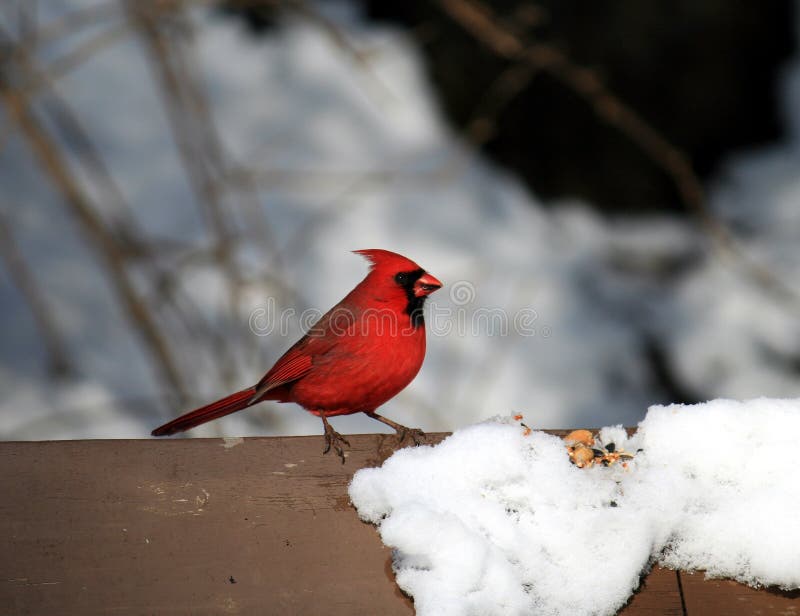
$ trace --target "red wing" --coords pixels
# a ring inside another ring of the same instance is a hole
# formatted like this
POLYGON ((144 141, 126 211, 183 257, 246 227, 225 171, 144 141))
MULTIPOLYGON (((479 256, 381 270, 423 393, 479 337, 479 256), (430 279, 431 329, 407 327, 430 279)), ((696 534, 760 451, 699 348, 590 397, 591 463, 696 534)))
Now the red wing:
POLYGON ((257 389, 260 389, 266 385, 274 386, 296 380, 308 373, 312 366, 312 359, 310 355, 304 353, 303 349, 293 347, 279 359, 276 363, 258 383, 257 389))
POLYGON ((341 336, 354 321, 354 317, 352 313, 343 309, 334 308, 317 322, 306 335, 302 338, 285 353, 257 384, 253 401, 268 391, 278 386, 298 380, 304 376, 312 369, 315 357, 328 353, 337 343, 341 336), (335 318, 335 329, 331 324, 335 318))

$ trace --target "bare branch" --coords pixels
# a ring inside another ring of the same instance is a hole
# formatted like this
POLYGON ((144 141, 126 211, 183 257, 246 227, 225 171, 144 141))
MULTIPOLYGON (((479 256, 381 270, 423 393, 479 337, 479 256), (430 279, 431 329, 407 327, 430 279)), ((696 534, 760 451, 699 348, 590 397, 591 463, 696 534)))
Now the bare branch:
POLYGON ((121 12, 117 2, 104 2, 75 9, 67 12, 62 16, 36 29, 28 29, 19 40, 17 47, 23 53, 29 55, 33 53, 37 47, 49 45, 61 38, 67 37, 88 26, 92 26, 120 16, 121 12))
POLYGON ((97 53, 116 43, 129 34, 129 25, 124 22, 113 25, 101 32, 89 38, 68 53, 58 58, 45 68, 45 72, 49 75, 50 79, 56 80, 76 68, 97 53))
MULTIPOLYGON (((158 21, 150 3, 127 2, 128 13, 142 36, 156 81, 160 86, 161 97, 166 109, 172 134, 197 201, 215 237, 216 254, 228 289, 227 297, 229 313, 232 319, 236 318, 240 306, 239 273, 235 258, 235 248, 222 193, 221 179, 225 176, 219 141, 208 106, 185 57, 178 39, 189 31, 190 26, 176 5, 170 15, 161 14, 158 21), (171 26, 173 36, 167 36, 163 30, 171 26)), ((217 364, 223 382, 230 387, 234 384, 236 371, 235 357, 228 344, 218 351, 225 354, 217 364)))
POLYGON ((58 326, 57 321, 21 251, 15 241, 12 225, 4 214, 0 210, 0 257, 4 262, 11 278, 26 302, 47 351, 49 370, 53 376, 58 377, 74 374, 75 370, 69 356, 65 342, 58 326))
POLYGON ((685 205, 700 223, 721 255, 734 258, 751 280, 780 299, 800 306, 800 296, 797 291, 743 251, 725 224, 712 213, 707 206, 704 190, 686 155, 675 147, 632 108, 623 102, 606 87, 594 72, 576 65, 557 49, 544 43, 526 44, 519 36, 502 25, 488 6, 477 0, 439 0, 439 4, 447 15, 497 55, 513 62, 525 62, 535 69, 547 72, 585 100, 599 118, 625 135, 673 180, 685 205))
POLYGON ((284 0, 288 6, 295 9, 311 23, 319 28, 345 55, 351 59, 354 64, 375 88, 375 94, 381 97, 392 101, 396 99, 390 89, 380 78, 374 70, 370 62, 369 53, 357 47, 345 31, 338 25, 321 12, 318 8, 304 0, 284 0))
POLYGON ((515 98, 525 90, 539 71, 539 69, 528 62, 522 60, 516 62, 503 71, 492 83, 473 113, 473 117, 469 122, 466 129, 474 144, 480 146, 490 140, 496 132, 497 122, 503 111, 515 98))
POLYGON ((62 196, 106 268, 109 282, 116 293, 127 316, 154 358, 155 363, 152 367, 158 380, 171 390, 177 391, 182 400, 188 399, 188 393, 166 340, 148 309, 137 293, 125 267, 124 258, 112 235, 96 212, 89 198, 71 173, 65 159, 60 153, 60 146, 48 133, 36 117, 24 92, 10 90, 6 84, 0 84, 0 98, 49 177, 62 196))

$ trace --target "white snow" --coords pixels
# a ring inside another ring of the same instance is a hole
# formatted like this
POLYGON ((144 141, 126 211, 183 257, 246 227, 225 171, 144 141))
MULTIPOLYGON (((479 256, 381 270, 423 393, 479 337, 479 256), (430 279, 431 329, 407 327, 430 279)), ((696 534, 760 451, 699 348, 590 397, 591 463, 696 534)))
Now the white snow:
POLYGON ((457 614, 614 614, 638 586, 642 576, 653 563, 684 570, 705 570, 709 576, 732 578, 754 586, 773 585, 788 589, 800 588, 800 483, 797 478, 800 400, 759 399, 742 402, 720 399, 692 406, 652 406, 630 440, 619 426, 602 429, 599 439, 638 454, 624 467, 620 464, 579 469, 570 463, 562 440, 538 431, 527 434, 513 418, 497 418, 459 430, 437 446, 400 449, 380 467, 356 472, 348 492, 362 519, 377 525, 384 544, 393 548, 397 584, 412 596, 419 616, 457 614))

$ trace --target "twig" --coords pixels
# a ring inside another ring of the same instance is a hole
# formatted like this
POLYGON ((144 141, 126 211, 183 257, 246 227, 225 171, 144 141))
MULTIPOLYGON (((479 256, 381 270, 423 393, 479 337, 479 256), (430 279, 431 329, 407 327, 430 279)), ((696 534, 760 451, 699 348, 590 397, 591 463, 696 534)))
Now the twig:
MULTIPOLYGON (((113 222, 107 226, 121 262, 131 259, 143 261, 144 271, 153 278, 152 286, 160 296, 161 303, 171 308, 179 317, 178 321, 188 323, 197 310, 187 311, 178 306, 178 286, 172 283, 164 284, 165 279, 171 280, 178 275, 156 257, 161 253, 152 251, 155 244, 144 239, 129 205, 114 180, 102 157, 95 147, 82 125, 67 103, 60 98, 48 74, 35 67, 23 49, 14 56, 20 72, 25 78, 24 83, 36 83, 47 93, 46 106, 56 126, 79 155, 79 159, 87 168, 98 192, 98 199, 112 212, 113 222)), ((177 250, 186 250, 186 246, 172 241, 167 248, 173 253, 177 250)), ((148 309, 153 305, 158 310, 158 304, 147 301, 141 296, 142 304, 148 309)), ((196 331, 187 340, 196 340, 202 337, 196 331)), ((174 348, 185 348, 185 343, 177 343, 174 348)), ((24 94, 30 94, 30 90, 26 89, 24 94)))
POLYGON ((576 65, 557 49, 544 43, 528 44, 501 24, 486 5, 476 0, 439 0, 439 4, 447 15, 471 34, 482 44, 499 56, 514 62, 526 62, 535 69, 545 71, 586 100, 599 118, 625 135, 673 180, 684 203, 708 234, 720 255, 734 257, 751 280, 780 299, 800 306, 800 296, 797 291, 759 263, 744 253, 725 224, 707 208, 704 190, 686 155, 675 147, 632 108, 627 105, 611 92, 592 71, 576 65))
MULTIPOLYGON (((216 254, 225 274, 224 279, 228 289, 227 297, 229 313, 234 320, 239 311, 240 297, 238 281, 238 269, 234 257, 234 248, 218 179, 224 175, 212 144, 217 139, 208 135, 213 131, 213 122, 204 104, 199 102, 199 89, 193 86, 187 63, 180 50, 180 46, 170 41, 162 32, 163 26, 157 20, 152 3, 129 2, 125 3, 129 14, 142 36, 169 120, 169 124, 185 170, 198 203, 215 237, 216 254)), ((218 351, 224 354, 217 364, 223 382, 230 386, 235 380, 236 362, 227 345, 218 351)), ((161 17, 185 32, 189 25, 182 19, 177 5, 168 16, 161 17)))
POLYGON ((128 23, 122 22, 113 25, 101 32, 87 39, 66 54, 62 55, 45 68, 45 72, 55 81, 88 60, 91 56, 116 43, 129 33, 128 23))
POLYGON ((55 317, 37 283, 34 275, 26 263, 23 255, 16 243, 12 227, 6 216, 0 210, 0 255, 12 280, 20 292, 28 306, 47 352, 50 373, 57 377, 67 376, 75 372, 55 317))
POLYGON ((490 86, 475 109, 466 129, 474 144, 480 146, 489 141, 495 134, 498 119, 502 112, 520 93, 524 91, 539 71, 538 67, 524 61, 517 61, 502 72, 490 86))
MULTIPOLYGON (((67 12, 62 16, 34 30, 29 30, 20 38, 16 47, 23 53, 30 55, 34 53, 36 48, 48 45, 56 41, 60 38, 66 37, 87 26, 91 26, 120 15, 120 9, 117 2, 105 2, 78 8, 67 12)), ((25 0, 21 0, 26 4, 31 4, 25 0)))
POLYGON ((124 265, 124 257, 105 225, 96 212, 89 198, 71 174, 66 161, 60 153, 60 146, 48 133, 36 117, 24 92, 9 89, 7 84, 0 82, 0 98, 49 177, 59 191, 107 269, 109 282, 116 293, 127 316, 156 361, 152 367, 158 380, 177 392, 183 400, 188 399, 188 393, 168 345, 147 307, 138 295, 124 265))
POLYGON ((314 6, 305 0, 283 0, 287 5, 297 11, 320 29, 347 57, 351 58, 353 62, 377 89, 376 94, 391 101, 395 101, 396 97, 391 90, 376 73, 370 63, 369 54, 358 48, 342 28, 314 6))
POLYGON ((543 43, 526 44, 516 35, 500 25, 486 6, 474 0, 438 0, 450 17, 471 33, 478 41, 488 47, 497 55, 513 61, 526 63, 535 69, 548 72, 589 102, 597 115, 631 139, 655 162, 673 178, 686 205, 691 208, 714 238, 724 244, 729 241, 728 232, 705 208, 703 188, 684 155, 673 146, 631 108, 610 92, 592 71, 576 65, 554 47, 543 43))

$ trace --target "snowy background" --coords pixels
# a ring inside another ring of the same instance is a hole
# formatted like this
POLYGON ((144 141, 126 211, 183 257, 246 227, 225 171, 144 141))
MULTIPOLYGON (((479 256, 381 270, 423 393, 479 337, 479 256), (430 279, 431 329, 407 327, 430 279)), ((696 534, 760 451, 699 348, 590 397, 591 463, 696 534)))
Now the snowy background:
MULTIPOLYGON (((609 221, 584 202, 543 205, 517 178, 489 163, 444 123, 414 43, 401 29, 366 22, 349 4, 322 3, 323 21, 289 11, 266 37, 252 38, 239 22, 202 7, 153 18, 117 4, 76 1, 40 3, 34 37, 15 2, 0 10, 4 49, 15 48, 3 74, 7 89, 0 109, 0 439, 105 438, 145 437, 159 422, 256 381, 308 326, 308 317, 328 309, 363 277, 366 265, 350 250, 379 247, 406 254, 446 283, 429 304, 427 361, 414 383, 383 409, 390 418, 426 430, 452 430, 494 415, 522 411, 535 428, 637 424, 645 407, 657 401, 652 352, 688 401, 721 397, 800 396, 800 119, 800 57, 786 67, 781 97, 790 132, 782 142, 733 157, 708 187, 709 207, 718 220, 736 229, 738 254, 721 254, 694 220, 663 216, 609 221)), ((320 421, 294 406, 268 403, 193 431, 195 435, 316 434, 320 421)), ((342 433, 381 430, 377 423, 360 416, 335 420, 342 433)))

